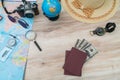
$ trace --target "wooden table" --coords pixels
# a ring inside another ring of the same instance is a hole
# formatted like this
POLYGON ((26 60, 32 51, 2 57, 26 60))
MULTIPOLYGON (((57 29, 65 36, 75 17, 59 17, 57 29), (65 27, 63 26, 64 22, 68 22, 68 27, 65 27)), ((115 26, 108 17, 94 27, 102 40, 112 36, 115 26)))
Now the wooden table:
POLYGON ((104 22, 94 24, 90 24, 79 22, 70 17, 67 12, 63 10, 60 16, 59 20, 53 22, 48 20, 42 13, 41 7, 41 3, 42 1, 40 0, 39 7, 40 11, 40 15, 36 17, 35 18, 35 22, 33 28, 37 33, 38 34, 37 39, 38 42, 44 51, 40 52, 39 51, 34 44, 34 43, 31 42, 29 52, 28 58, 28 62, 26 70, 25 80, 120 80, 120 15, 119 17, 120 11, 120 7, 117 13, 109 20, 104 22), (93 44, 99 51, 99 53, 86 63, 85 64, 82 71, 82 77, 66 76, 62 73, 64 72, 62 68, 64 63, 65 55, 65 50, 70 50, 72 46, 73 47, 75 43, 78 38, 81 39, 85 38, 87 40, 93 44), (117 25, 116 31, 112 33, 108 34, 108 33, 105 35, 101 37, 97 36, 91 36, 89 33, 89 31, 96 29, 95 28, 100 26, 103 27, 105 26, 107 22, 115 22, 117 25))

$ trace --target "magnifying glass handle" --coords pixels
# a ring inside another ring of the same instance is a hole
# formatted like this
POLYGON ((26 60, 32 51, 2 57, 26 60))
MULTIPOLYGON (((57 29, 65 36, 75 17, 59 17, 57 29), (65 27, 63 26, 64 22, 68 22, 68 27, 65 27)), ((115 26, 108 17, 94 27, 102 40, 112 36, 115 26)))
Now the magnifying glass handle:
POLYGON ((35 44, 40 51, 42 51, 42 50, 36 41, 34 41, 35 44))

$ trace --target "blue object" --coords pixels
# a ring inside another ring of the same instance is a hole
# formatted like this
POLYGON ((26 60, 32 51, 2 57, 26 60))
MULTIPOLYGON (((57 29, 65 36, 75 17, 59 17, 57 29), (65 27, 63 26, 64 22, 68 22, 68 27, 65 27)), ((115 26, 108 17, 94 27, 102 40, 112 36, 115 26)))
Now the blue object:
POLYGON ((61 5, 59 1, 60 0, 44 0, 42 4, 42 9, 45 16, 49 19, 53 21, 58 19, 59 17, 59 15, 61 11, 61 5))

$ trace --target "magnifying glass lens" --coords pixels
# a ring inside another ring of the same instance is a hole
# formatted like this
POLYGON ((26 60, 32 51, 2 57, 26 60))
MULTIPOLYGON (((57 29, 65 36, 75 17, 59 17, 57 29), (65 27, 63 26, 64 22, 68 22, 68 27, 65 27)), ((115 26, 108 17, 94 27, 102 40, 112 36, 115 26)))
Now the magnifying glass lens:
POLYGON ((36 33, 32 31, 30 31, 26 33, 26 38, 31 41, 35 40, 36 37, 36 33))
POLYGON ((0 15, 0 22, 3 18, 2 15, 1 17, 0 15))

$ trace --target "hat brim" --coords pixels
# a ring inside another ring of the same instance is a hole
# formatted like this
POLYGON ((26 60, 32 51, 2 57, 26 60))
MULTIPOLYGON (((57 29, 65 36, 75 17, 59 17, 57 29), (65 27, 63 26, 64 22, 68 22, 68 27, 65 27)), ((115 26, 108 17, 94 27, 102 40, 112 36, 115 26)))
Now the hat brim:
MULTIPOLYGON (((105 21, 112 17, 116 12, 118 10, 119 4, 119 0, 105 0, 105 2, 100 8, 96 9, 93 11, 92 10, 92 14, 90 16, 86 15, 82 9, 79 9, 75 7, 76 6, 71 3, 75 0, 61 0, 63 6, 68 13, 74 18, 79 21, 90 23, 95 23, 105 21)), ((89 10, 85 10, 88 11, 87 13, 91 11, 89 10)))

